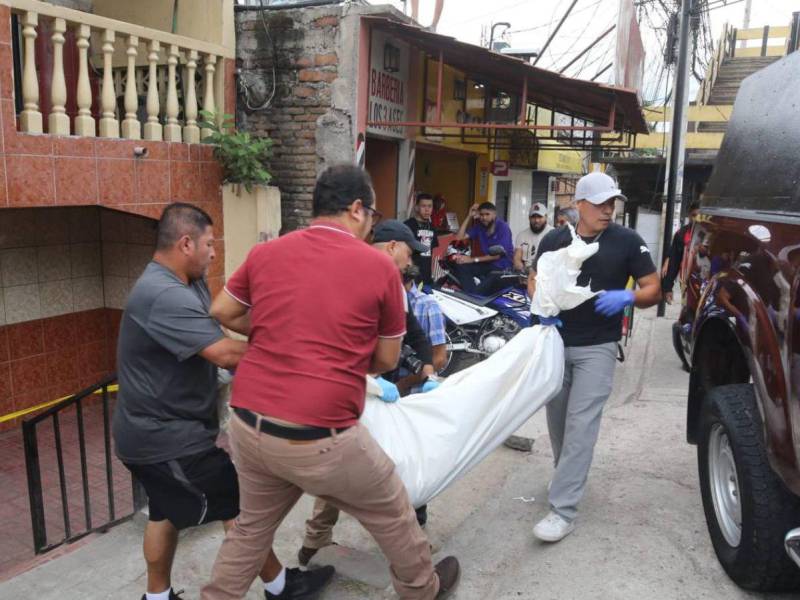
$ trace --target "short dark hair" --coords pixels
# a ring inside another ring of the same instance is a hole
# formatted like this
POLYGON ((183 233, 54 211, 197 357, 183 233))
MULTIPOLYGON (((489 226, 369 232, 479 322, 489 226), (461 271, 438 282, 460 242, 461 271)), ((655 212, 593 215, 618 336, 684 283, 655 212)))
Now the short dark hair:
POLYGON ((317 179, 313 195, 313 216, 334 216, 347 209, 355 200, 360 199, 367 206, 372 206, 375 201, 371 178, 368 172, 358 166, 347 164, 339 164, 327 168, 317 179))
POLYGON ((700 204, 698 201, 694 201, 689 204, 688 208, 688 212, 701 209, 700 208, 700 204))
POLYGON ((488 210, 496 212, 496 205, 491 202, 487 201, 482 203, 481 203, 478 208, 479 211, 484 210, 488 210))
POLYGON ((429 193, 425 192, 421 192, 416 195, 416 198, 415 203, 417 204, 419 203, 423 200, 429 200, 433 201, 433 196, 429 193))
POLYGON ((158 223, 156 249, 161 250, 166 250, 170 248, 184 235, 188 235, 195 240, 204 233, 206 228, 213 225, 211 217, 202 209, 189 203, 178 202, 168 205, 164 210, 158 223))

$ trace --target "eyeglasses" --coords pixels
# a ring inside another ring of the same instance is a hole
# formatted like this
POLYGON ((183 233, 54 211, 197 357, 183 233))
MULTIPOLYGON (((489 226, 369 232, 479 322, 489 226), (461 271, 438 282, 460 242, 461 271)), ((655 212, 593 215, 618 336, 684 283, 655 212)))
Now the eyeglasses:
POLYGON ((373 224, 377 224, 383 217, 383 214, 371 206, 363 205, 362 206, 364 209, 370 212, 372 218, 373 224))

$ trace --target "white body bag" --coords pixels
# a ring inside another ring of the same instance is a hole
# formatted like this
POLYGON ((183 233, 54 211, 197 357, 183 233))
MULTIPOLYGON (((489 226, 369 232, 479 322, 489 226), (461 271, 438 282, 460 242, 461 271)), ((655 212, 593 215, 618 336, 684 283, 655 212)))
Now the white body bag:
MULTIPOLYGON (((449 485, 476 465, 560 391, 563 379, 564 349, 561 337, 554 326, 537 325, 523 330, 498 351, 482 362, 449 377, 435 391, 403 397, 397 403, 387 403, 380 400, 381 390, 377 383, 368 378, 366 406, 360 419, 394 463, 414 506, 424 505, 449 485)), ((579 287, 576 283, 582 263, 597 251, 599 245, 584 243, 570 227, 574 241, 566 248, 543 254, 537 265, 537 285, 531 308, 533 314, 554 318, 560 311, 574 308, 595 295, 588 287, 579 287)))

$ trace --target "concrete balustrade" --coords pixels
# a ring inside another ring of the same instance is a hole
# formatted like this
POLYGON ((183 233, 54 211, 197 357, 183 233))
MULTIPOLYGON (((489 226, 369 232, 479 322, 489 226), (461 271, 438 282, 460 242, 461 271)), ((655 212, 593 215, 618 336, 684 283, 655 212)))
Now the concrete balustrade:
POLYGON ((0 0, 18 16, 23 40, 21 62, 23 109, 19 116, 19 130, 25 133, 42 134, 44 130, 39 94, 40 84, 37 68, 36 39, 44 29, 52 47, 52 73, 48 73, 49 81, 50 111, 47 117, 47 133, 53 135, 156 140, 196 143, 211 132, 198 126, 198 105, 211 112, 224 105, 224 60, 231 53, 221 46, 34 0, 0 0), (69 81, 64 67, 64 46, 72 37, 65 35, 69 30, 73 33, 78 52, 77 81, 69 81), (66 110, 68 95, 74 95, 78 110, 72 122, 66 110), (201 81, 197 81, 198 60, 203 60, 201 81), (124 55, 124 65, 115 64, 115 54, 124 55), (91 72, 102 74, 100 81, 93 85, 91 72), (142 110, 146 116, 144 124, 139 121, 142 110), (99 114, 91 112, 99 104, 99 114))

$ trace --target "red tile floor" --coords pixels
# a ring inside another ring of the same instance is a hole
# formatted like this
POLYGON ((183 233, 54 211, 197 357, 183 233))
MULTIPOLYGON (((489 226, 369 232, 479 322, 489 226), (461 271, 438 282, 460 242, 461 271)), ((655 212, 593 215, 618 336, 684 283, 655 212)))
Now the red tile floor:
MULTIPOLYGON (((0 549, 0 581, 7 579, 33 565, 37 558, 34 551, 22 432, 21 428, 0 434, 0 549)), ((109 489, 106 472, 102 404, 98 401, 84 407, 84 421, 87 462, 87 475, 92 526, 96 527, 109 522, 109 489)), ((44 419, 37 427, 47 543, 54 544, 64 539, 65 531, 52 419, 44 419)), ((75 408, 70 408, 59 415, 70 529, 73 536, 86 530, 85 502, 81 472, 77 422, 75 408)), ((114 457, 112 448, 112 484, 116 519, 132 514, 133 509, 131 477, 123 465, 114 457)))

